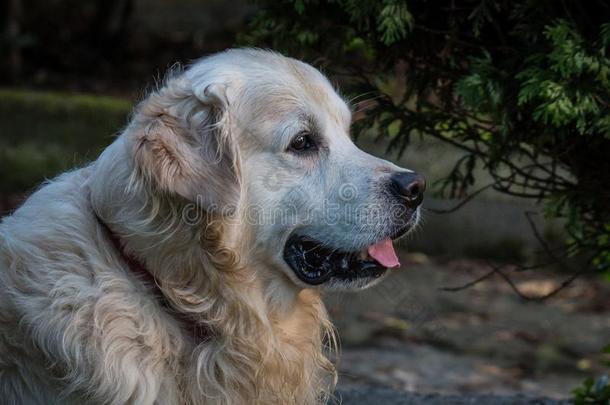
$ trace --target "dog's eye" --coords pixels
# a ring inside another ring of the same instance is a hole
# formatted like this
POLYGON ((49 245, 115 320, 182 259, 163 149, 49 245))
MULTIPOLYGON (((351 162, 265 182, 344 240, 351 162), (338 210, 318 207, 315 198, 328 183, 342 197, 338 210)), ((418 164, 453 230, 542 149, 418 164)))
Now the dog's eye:
POLYGON ((290 145, 290 150, 298 152, 303 152, 313 150, 317 147, 316 146, 310 134, 305 133, 301 133, 295 137, 292 141, 290 145))

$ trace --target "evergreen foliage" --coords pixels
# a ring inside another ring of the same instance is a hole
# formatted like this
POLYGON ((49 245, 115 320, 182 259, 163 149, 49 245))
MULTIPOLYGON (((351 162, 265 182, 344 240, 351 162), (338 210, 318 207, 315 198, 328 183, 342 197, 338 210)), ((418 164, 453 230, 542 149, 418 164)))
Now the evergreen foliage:
POLYGON ((373 98, 365 112, 366 118, 354 124, 355 135, 367 128, 375 128, 388 140, 390 148, 402 153, 413 136, 427 136, 445 141, 463 150, 466 154, 438 186, 438 191, 445 196, 462 197, 475 192, 473 171, 478 167, 486 168, 494 180, 489 186, 501 192, 543 202, 549 217, 564 219, 570 238, 565 255, 584 254, 589 259, 587 268, 609 273, 610 255, 610 4, 604 1, 500 0, 430 0, 426 1, 382 0, 307 0, 281 1, 261 0, 249 32, 241 38, 244 43, 266 45, 330 69, 352 96, 365 95, 373 98))

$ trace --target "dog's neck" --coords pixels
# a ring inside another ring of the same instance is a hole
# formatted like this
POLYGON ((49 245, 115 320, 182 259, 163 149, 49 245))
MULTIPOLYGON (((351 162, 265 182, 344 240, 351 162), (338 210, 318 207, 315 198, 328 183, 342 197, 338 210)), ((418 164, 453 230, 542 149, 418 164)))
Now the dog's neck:
POLYGON ((231 384, 243 392, 245 403, 249 403, 248 397, 256 393, 262 399, 256 403, 317 404, 320 387, 329 386, 327 373, 333 374, 332 364, 324 357, 322 330, 328 331, 331 326, 319 294, 316 290, 300 290, 282 278, 268 280, 259 276, 273 271, 249 258, 208 240, 223 232, 208 226, 195 233, 198 246, 188 245, 178 249, 171 241, 166 242, 172 247, 166 247, 163 242, 155 241, 157 254, 150 261, 166 295, 175 310, 198 317, 199 323, 211 331, 212 338, 194 349, 203 364, 213 361, 219 361, 235 370, 231 384), (226 353, 218 355, 217 350, 226 353))
MULTIPOLYGON (((192 396, 211 395, 221 396, 232 390, 230 398, 243 397, 245 403, 313 404, 318 402, 321 388, 332 386, 334 379, 334 368, 323 352, 323 332, 332 336, 332 328, 318 292, 311 290, 299 290, 292 284, 279 278, 263 278, 261 274, 272 274, 274 269, 263 268, 264 264, 256 262, 241 252, 222 244, 220 238, 224 231, 222 221, 204 226, 195 226, 165 218, 161 213, 157 218, 142 208, 142 204, 127 203, 114 205, 122 208, 116 212, 104 212, 102 217, 124 241, 125 252, 139 260, 158 282, 163 293, 174 311, 189 316, 210 332, 210 339, 196 341, 185 355, 194 370, 184 374, 184 386, 193 387, 192 396), (198 368, 211 365, 220 369, 231 369, 231 374, 221 381, 198 368), (252 396, 261 400, 252 402, 252 396)), ((238 237, 233 240, 239 245, 238 237)))

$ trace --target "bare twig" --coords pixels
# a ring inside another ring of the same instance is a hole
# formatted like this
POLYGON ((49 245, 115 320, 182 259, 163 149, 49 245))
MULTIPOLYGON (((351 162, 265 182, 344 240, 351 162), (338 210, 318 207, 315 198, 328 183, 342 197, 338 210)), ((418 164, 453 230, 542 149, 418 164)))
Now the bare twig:
POLYGON ((460 286, 450 287, 442 287, 438 289, 442 291, 454 292, 459 291, 470 288, 479 283, 487 279, 496 273, 496 269, 492 269, 492 270, 484 274, 484 275, 469 282, 460 286))
POLYGON ((543 295, 539 296, 531 296, 523 293, 516 284, 503 270, 503 266, 498 266, 489 262, 487 263, 491 270, 479 277, 469 282, 459 286, 453 287, 443 287, 438 289, 442 291, 454 292, 464 290, 470 288, 479 283, 489 278, 495 274, 498 274, 521 299, 528 301, 544 301, 554 296, 574 282, 580 276, 591 271, 591 269, 586 265, 583 270, 575 272, 561 283, 558 287, 543 295))
POLYGON ((494 183, 490 183, 480 188, 474 192, 462 199, 459 203, 452 207, 448 209, 432 209, 428 208, 428 211, 438 214, 445 214, 452 213, 458 210, 469 202, 482 192, 494 186, 494 183))

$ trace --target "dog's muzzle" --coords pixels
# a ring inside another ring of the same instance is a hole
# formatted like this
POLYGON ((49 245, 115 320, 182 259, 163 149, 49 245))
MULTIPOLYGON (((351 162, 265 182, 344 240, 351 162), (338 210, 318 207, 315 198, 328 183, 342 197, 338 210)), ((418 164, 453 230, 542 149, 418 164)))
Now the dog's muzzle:
POLYGON ((284 260, 293 271, 299 280, 309 285, 321 285, 332 278, 338 281, 353 281, 359 279, 373 280, 383 275, 389 267, 396 267, 400 265, 392 246, 392 240, 400 238, 410 230, 417 221, 417 209, 422 202, 426 185, 425 178, 413 172, 397 172, 390 177, 386 191, 390 200, 401 208, 396 218, 392 218, 392 228, 386 231, 386 235, 370 245, 355 251, 342 251, 325 242, 317 240, 304 234, 294 233, 290 236, 284 248, 283 256, 284 260))

